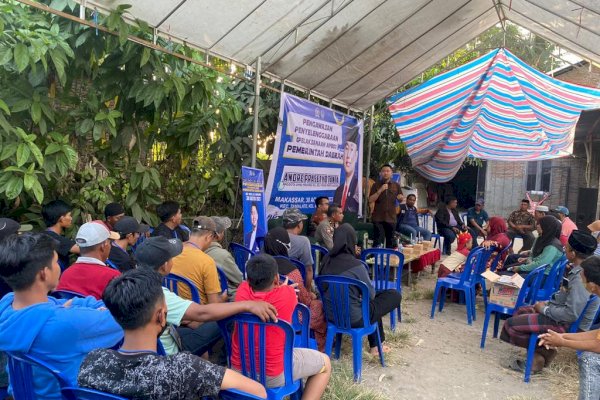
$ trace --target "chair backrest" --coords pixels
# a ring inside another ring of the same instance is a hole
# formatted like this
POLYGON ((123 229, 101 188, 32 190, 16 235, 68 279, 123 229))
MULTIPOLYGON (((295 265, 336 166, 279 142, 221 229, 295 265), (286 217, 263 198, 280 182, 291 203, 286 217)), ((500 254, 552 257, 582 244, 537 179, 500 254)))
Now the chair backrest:
POLYGON ((308 307, 303 304, 299 303, 296 306, 292 315, 292 326, 294 330, 295 336, 295 340, 294 344, 296 347, 309 348, 310 330, 310 311, 308 307))
POLYGON ((240 244, 231 242, 230 245, 230 249, 235 260, 236 264, 242 273, 244 279, 246 279, 246 264, 249 258, 256 254, 252 250, 240 244))
POLYGON ((462 219, 465 226, 468 226, 468 213, 466 212, 461 212, 460 215, 461 219, 462 219))
POLYGON ((274 256, 275 259, 286 259, 292 263, 299 271, 302 277, 304 282, 306 282, 306 268, 304 264, 300 261, 295 259, 283 256, 274 256))
POLYGON ((545 292, 546 291, 551 294, 559 290, 561 285, 564 274, 568 261, 564 255, 553 264, 547 277, 542 288, 545 292))
POLYGON ((126 400, 126 398, 120 396, 99 391, 96 390, 78 387, 65 387, 61 389, 61 393, 64 398, 75 400, 126 400))
POLYGON ((396 266, 396 279, 401 283, 401 276, 404 263, 404 257, 402 253, 396 250, 381 248, 373 248, 362 251, 361 256, 361 260, 368 264, 369 259, 373 259, 373 282, 375 286, 375 290, 379 291, 388 289, 388 283, 391 279, 391 260, 392 256, 397 257, 398 264, 396 266))
POLYGON ((483 249, 479 258, 475 273, 478 274, 485 272, 487 265, 488 262, 490 258, 496 250, 496 247, 492 246, 488 247, 487 249, 480 246, 476 247, 477 248, 481 248, 483 249))
MULTIPOLYGON (((580 328, 581 323, 582 323, 589 308, 592 304, 596 303, 598 297, 595 295, 590 295, 590 296, 587 302, 579 316, 576 321, 575 321, 569 326, 568 333, 577 333, 580 328)), ((586 329, 588 328, 590 327, 586 327, 586 329)))
POLYGON ((520 306, 531 304, 533 298, 534 300, 538 289, 538 281, 543 277, 546 266, 544 265, 534 269, 527 274, 518 295, 514 308, 516 311, 520 306))
POLYGON ((82 298, 86 297, 86 296, 80 293, 74 291, 66 290, 56 290, 50 293, 50 295, 56 298, 63 299, 82 298))
POLYGON ((284 386, 288 386, 293 384, 292 371, 292 364, 294 335, 294 331, 291 325, 287 322, 280 319, 276 322, 263 322, 257 316, 247 313, 241 313, 219 321, 219 326, 223 335, 227 354, 231 363, 233 340, 235 339, 239 352, 241 368, 241 373, 245 376, 259 382, 265 386, 266 380, 266 369, 267 329, 281 329, 284 333, 284 374, 285 382, 284 386))
POLYGON ((172 273, 171 273, 163 278, 163 286, 167 288, 173 292, 173 293, 178 294, 178 288, 179 284, 186 285, 190 293, 192 301, 200 304, 200 295, 198 290, 192 281, 182 276, 172 273))
POLYGON ((57 380, 60 387, 72 386, 72 383, 60 371, 41 360, 31 355, 18 353, 7 352, 9 377, 11 386, 13 391, 13 398, 20 400, 34 400, 39 399, 35 393, 33 375, 41 370, 49 373, 57 380))
POLYGON ((265 400, 261 397, 259 397, 234 389, 229 389, 225 390, 221 390, 218 396, 220 400, 265 400))
POLYGON ((323 259, 328 253, 329 252, 325 247, 315 244, 311 244, 311 251, 314 264, 313 265, 313 272, 314 276, 318 276, 318 270, 320 266, 320 263, 323 259))
POLYGON ((501 260, 505 258, 505 254, 513 247, 513 243, 514 239, 509 243, 509 245, 497 253, 497 254, 492 262, 490 266, 490 271, 495 272, 500 261, 501 260))
POLYGON ((218 264, 217 266, 217 270, 219 278, 221 288, 221 292, 224 292, 228 290, 228 281, 227 276, 220 266, 218 264))
POLYGON ((481 247, 476 247, 471 250, 468 255, 464 265, 464 269, 460 276, 460 283, 461 285, 468 281, 473 282, 477 277, 476 273, 480 267, 484 249, 481 247))
POLYGON ((319 291, 321 298, 324 302, 324 310, 326 315, 326 319, 337 327, 343 329, 352 329, 351 316, 352 291, 358 291, 361 302, 361 308, 364 327, 368 326, 370 321, 369 314, 369 290, 366 283, 358 280, 342 276, 328 275, 322 275, 315 278, 315 283, 319 291))

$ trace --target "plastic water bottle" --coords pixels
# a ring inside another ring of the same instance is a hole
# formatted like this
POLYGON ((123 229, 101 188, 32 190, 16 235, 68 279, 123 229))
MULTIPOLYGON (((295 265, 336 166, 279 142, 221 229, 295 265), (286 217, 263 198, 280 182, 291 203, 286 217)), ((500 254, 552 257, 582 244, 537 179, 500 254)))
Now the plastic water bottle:
POLYGON ((416 243, 414 237, 412 233, 411 235, 411 237, 410 241, 411 245, 414 245, 416 243))
POLYGON ((404 251, 403 250, 402 242, 400 238, 398 238, 397 241, 397 250, 400 252, 404 251))

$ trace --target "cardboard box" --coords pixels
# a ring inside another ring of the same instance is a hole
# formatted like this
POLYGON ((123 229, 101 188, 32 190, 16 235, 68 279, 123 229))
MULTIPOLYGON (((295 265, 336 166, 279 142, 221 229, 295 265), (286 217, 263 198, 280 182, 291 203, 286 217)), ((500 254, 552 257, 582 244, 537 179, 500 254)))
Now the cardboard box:
POLYGON ((511 276, 505 275, 501 276, 488 270, 481 275, 491 283, 489 302, 497 304, 506 307, 514 307, 516 303, 520 290, 525 280, 520 275, 516 273, 511 276))

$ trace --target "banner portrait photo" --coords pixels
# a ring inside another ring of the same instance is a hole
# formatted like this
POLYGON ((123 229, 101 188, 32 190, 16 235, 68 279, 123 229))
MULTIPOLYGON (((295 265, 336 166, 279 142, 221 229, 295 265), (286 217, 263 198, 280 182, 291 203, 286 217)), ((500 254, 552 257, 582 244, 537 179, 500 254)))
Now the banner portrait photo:
POLYGON ((292 95, 283 93, 281 100, 279 123, 266 191, 268 202, 267 214, 270 219, 280 216, 286 208, 295 207, 306 213, 313 213, 315 208, 314 199, 320 196, 326 196, 331 201, 341 206, 345 212, 362 214, 362 177, 363 121, 356 118, 292 95))
POLYGON ((243 220, 244 245, 255 252, 259 250, 259 239, 263 239, 267 231, 267 225, 265 213, 264 188, 264 179, 263 170, 242 166, 242 188, 243 220))

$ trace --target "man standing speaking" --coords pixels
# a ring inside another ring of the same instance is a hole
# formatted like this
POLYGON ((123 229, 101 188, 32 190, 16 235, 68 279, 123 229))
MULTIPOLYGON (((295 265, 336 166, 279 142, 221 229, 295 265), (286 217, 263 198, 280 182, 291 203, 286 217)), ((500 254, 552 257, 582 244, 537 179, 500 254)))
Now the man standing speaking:
POLYGON ((369 203, 375 203, 372 215, 372 220, 375 226, 375 231, 374 244, 377 246, 383 243, 385 237, 386 248, 394 248, 393 235, 397 217, 396 210, 396 200, 402 202, 404 198, 399 184, 391 180, 392 176, 392 167, 388 164, 384 164, 380 170, 380 180, 373 185, 370 192, 369 203))

